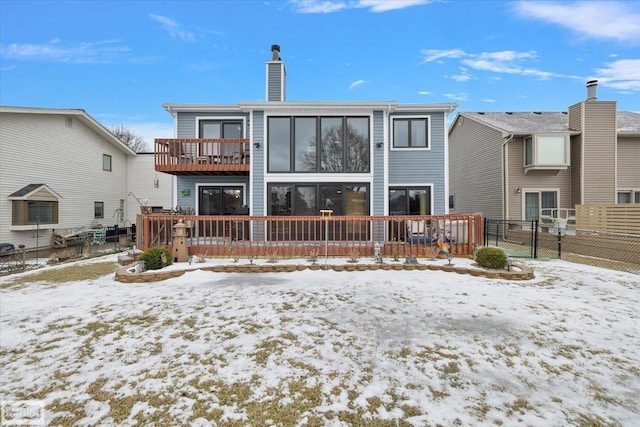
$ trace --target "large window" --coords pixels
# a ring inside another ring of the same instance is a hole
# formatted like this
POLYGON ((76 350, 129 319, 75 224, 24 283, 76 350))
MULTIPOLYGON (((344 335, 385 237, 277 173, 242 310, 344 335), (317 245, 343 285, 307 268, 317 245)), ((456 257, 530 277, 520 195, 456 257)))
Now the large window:
POLYGON ((393 148, 429 148, 429 118, 395 118, 393 121, 393 148))
MULTIPOLYGON (((333 183, 314 184, 308 183, 301 184, 283 183, 269 185, 268 190, 270 201, 268 215, 279 216, 319 216, 321 210, 332 210, 332 217, 349 216, 367 216, 369 212, 369 184, 355 184, 333 183)), ((327 230, 322 222, 305 220, 269 221, 269 239, 276 240, 318 240, 324 237, 331 240, 348 238, 363 239, 369 239, 369 221, 355 218, 349 218, 331 222, 327 230)))
POLYGON ((300 184, 278 183, 269 185, 270 204, 269 209, 269 215, 319 215, 321 210, 333 210, 333 215, 369 215, 369 184, 314 184, 306 183, 300 184))
POLYGON ((524 165, 527 170, 532 169, 566 169, 569 165, 569 138, 565 135, 534 135, 524 139, 524 165))
POLYGON ((431 187, 389 187, 389 215, 431 215, 431 187))
POLYGON ((58 201, 41 201, 15 200, 12 203, 12 225, 24 225, 47 224, 58 224, 58 201))
POLYGON ((369 117, 269 117, 267 133, 268 157, 268 172, 315 172, 338 173, 365 173, 370 171, 370 140, 369 117))

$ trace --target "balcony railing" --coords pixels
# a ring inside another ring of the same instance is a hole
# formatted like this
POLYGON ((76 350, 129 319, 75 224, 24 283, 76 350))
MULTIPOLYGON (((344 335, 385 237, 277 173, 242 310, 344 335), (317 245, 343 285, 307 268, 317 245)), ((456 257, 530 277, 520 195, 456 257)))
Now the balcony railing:
POLYGON ((308 256, 313 251, 331 256, 347 256, 355 250, 362 256, 372 256, 377 245, 384 255, 403 257, 410 255, 421 257, 430 257, 437 253, 440 246, 447 245, 452 253, 458 255, 473 255, 475 246, 483 243, 483 221, 481 215, 395 216, 335 216, 326 218, 318 216, 204 216, 160 214, 138 215, 137 239, 140 249, 161 246, 171 250, 173 227, 181 220, 186 224, 188 253, 215 256, 248 255, 263 256, 277 251, 278 256, 308 256))
POLYGON ((161 172, 177 175, 213 175, 230 174, 245 175, 249 173, 250 165, 249 139, 226 139, 192 138, 186 139, 155 139, 155 170, 161 172))

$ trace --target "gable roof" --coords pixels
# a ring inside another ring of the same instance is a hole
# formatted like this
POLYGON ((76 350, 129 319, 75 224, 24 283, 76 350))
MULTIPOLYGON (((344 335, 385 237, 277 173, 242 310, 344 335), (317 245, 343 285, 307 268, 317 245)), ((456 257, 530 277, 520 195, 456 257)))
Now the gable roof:
MULTIPOLYGON (((565 112, 459 112, 459 117, 467 117, 487 125, 506 134, 528 134, 546 132, 560 132, 579 133, 579 130, 571 129, 568 126, 568 114, 565 112)), ((618 129, 618 134, 631 135, 640 134, 640 113, 624 111, 617 111, 618 129)), ((451 123, 456 123, 457 118, 451 123)))
POLYGON ((41 114, 56 115, 71 116, 75 117, 105 140, 113 145, 121 151, 129 155, 136 155, 135 151, 132 150, 105 127, 89 115, 85 110, 79 109, 66 109, 48 108, 26 107, 4 106, 0 106, 0 113, 29 114, 41 114))
POLYGON ((26 200, 28 199, 42 190, 43 192, 51 195, 58 198, 63 198, 58 193, 51 189, 48 185, 40 183, 33 183, 25 186, 11 194, 7 196, 8 199, 13 200, 26 200))
POLYGON ((568 120, 567 113, 563 112, 463 112, 458 115, 465 117, 484 123, 496 129, 509 134, 526 134, 544 132, 571 132, 572 130, 568 128, 568 120))

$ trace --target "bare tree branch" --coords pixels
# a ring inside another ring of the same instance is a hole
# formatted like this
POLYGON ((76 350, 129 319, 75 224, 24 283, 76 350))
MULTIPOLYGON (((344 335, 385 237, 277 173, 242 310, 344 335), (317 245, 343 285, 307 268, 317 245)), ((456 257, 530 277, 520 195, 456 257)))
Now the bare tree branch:
POLYGON ((115 135, 119 139, 126 145, 130 148, 137 153, 146 151, 148 147, 146 143, 142 137, 136 134, 132 131, 124 127, 124 125, 117 125, 110 129, 111 133, 115 135))

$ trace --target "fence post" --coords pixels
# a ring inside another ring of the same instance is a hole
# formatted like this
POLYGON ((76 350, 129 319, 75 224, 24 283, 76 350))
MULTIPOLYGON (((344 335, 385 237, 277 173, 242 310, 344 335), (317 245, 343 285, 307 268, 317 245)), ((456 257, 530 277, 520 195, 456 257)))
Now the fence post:
POLYGON ((537 219, 532 221, 533 245, 533 258, 537 260, 538 246, 538 242, 539 238, 538 233, 539 233, 538 226, 538 221, 537 219))
POLYGON ((558 259, 561 259, 561 248, 562 240, 561 229, 559 225, 555 225, 557 226, 558 236, 557 234, 558 240, 557 239, 558 244, 557 245, 558 259))
POLYGON ((496 248, 498 245, 499 229, 500 222, 496 222, 496 248))
POLYGON ((488 244, 488 218, 484 217, 486 218, 483 218, 483 246, 487 246, 488 244))

